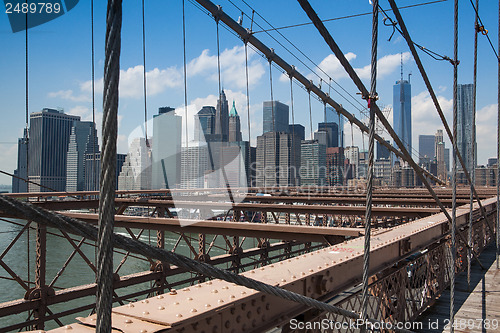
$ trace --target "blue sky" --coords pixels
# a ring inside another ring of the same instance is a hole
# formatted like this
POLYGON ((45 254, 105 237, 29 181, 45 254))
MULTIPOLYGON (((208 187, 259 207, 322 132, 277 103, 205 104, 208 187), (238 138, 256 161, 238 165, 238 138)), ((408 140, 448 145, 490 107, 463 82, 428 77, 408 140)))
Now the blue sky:
MULTIPOLYGON (((29 30, 29 111, 34 112, 46 107, 62 107, 66 113, 79 115, 86 120, 91 119, 91 96, 90 92, 91 66, 90 1, 81 0, 74 9, 57 19, 29 30)), ((353 97, 343 92, 347 99, 332 91, 331 96, 359 118, 364 118, 350 103, 360 107, 361 100, 354 85, 343 71, 314 27, 310 25, 279 30, 294 46, 275 32, 269 32, 279 43, 261 30, 270 28, 258 14, 277 27, 309 22, 297 1, 285 0, 261 1, 245 1, 255 9, 253 29, 256 37, 317 84, 319 84, 317 64, 353 97), (297 51, 295 46, 305 53, 312 63, 297 51)), ((146 54, 148 119, 162 106, 169 106, 183 109, 184 100, 181 1, 148 0, 146 4, 146 54)), ((21 136, 25 121, 25 33, 11 33, 7 17, 4 12, 0 17, 0 43, 3 55, 0 64, 0 108, 3 120, 0 125, 0 169, 11 172, 16 168, 17 138, 21 136)), ((405 79, 411 72, 413 147, 418 149, 418 134, 434 134, 441 125, 405 42, 397 33, 388 41, 393 29, 381 23, 379 35, 379 64, 378 89, 380 105, 390 107, 393 103, 392 86, 400 76, 400 58, 402 53, 405 79)), ((216 26, 214 20, 186 0, 186 54, 188 65, 188 82, 189 126, 192 126, 192 114, 204 105, 214 105, 218 91, 217 71, 216 26)), ((144 100, 142 84, 142 33, 141 0, 123 2, 123 16, 119 121, 119 152, 126 152, 128 135, 144 120, 144 100)), ((480 34, 479 45, 477 119, 478 143, 478 164, 485 164, 488 157, 496 156, 497 66, 495 57, 485 37, 480 34)), ((453 56, 453 1, 447 1, 402 10, 403 17, 414 41, 440 54, 453 56)), ((224 27, 220 27, 221 73, 222 83, 231 104, 234 99, 242 120, 243 138, 248 139, 246 99, 245 60, 243 43, 224 27)), ((371 14, 324 23, 368 87, 371 38, 371 14)), ((252 144, 262 131, 262 101, 270 99, 269 67, 266 60, 249 48, 250 88, 250 115, 252 144)), ((471 83, 474 29, 474 12, 468 0, 460 2, 459 83, 471 83)), ((420 56, 451 126, 453 69, 450 63, 432 59, 424 54, 420 56)), ((102 113, 102 83, 106 5, 104 1, 94 1, 95 35, 96 114, 99 121, 102 113)), ((311 4, 322 20, 370 12, 372 7, 367 0, 333 1, 311 0, 311 4)), ((479 12, 493 42, 497 44, 498 5, 492 1, 481 0, 479 12)), ((293 96, 296 121, 306 126, 306 135, 309 135, 309 114, 307 93, 295 83, 293 96)), ((290 104, 290 82, 277 68, 272 67, 274 99, 290 104)), ((242 11, 251 16, 252 10, 241 0, 218 0, 224 11, 237 20, 242 11)), ((350 125, 346 124, 346 145, 369 146, 356 129, 351 140, 350 125)), ((313 126, 323 119, 323 104, 312 98, 313 126)), ((426 2, 422 0, 398 0, 399 7, 426 2)), ((249 28, 251 21, 244 15, 243 26, 249 28)), ((0 183, 9 184, 11 179, 1 176, 0 183)), ((381 0, 382 8, 389 8, 387 1, 381 0)))

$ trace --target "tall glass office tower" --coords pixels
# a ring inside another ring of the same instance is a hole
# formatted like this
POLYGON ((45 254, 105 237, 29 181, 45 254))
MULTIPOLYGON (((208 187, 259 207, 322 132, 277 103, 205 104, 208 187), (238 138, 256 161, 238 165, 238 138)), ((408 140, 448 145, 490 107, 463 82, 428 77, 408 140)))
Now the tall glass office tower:
POLYGON ((408 152, 411 154, 412 150, 412 136, 411 113, 411 85, 409 81, 401 79, 397 81, 393 88, 393 127, 396 133, 403 143, 408 152))
MULTIPOLYGON (((457 146, 467 168, 470 169, 472 162, 475 168, 477 164, 477 154, 472 158, 472 142, 475 142, 475 138, 472 137, 473 115, 473 84, 458 84, 457 101, 457 146)), ((461 165, 457 162, 458 169, 462 169, 461 165)), ((475 150, 477 153, 477 144, 475 150)))
POLYGON ((29 171, 28 169, 29 180, 43 186, 41 187, 32 183, 29 184, 29 192, 50 191, 49 188, 55 191, 66 191, 67 160, 67 156, 69 144, 69 140, 74 122, 80 120, 79 116, 68 115, 58 110, 46 108, 39 112, 35 112, 30 115, 29 144, 29 171))

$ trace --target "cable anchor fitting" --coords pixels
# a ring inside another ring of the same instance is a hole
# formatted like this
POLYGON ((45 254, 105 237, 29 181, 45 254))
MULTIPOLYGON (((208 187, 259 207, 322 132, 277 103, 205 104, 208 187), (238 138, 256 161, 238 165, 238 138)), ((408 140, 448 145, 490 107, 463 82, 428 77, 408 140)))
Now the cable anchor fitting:
POLYGON ((480 33, 483 33, 481 34, 486 36, 488 33, 488 31, 489 30, 485 29, 484 25, 482 25, 476 24, 475 31, 476 29, 476 33, 482 32, 480 33))

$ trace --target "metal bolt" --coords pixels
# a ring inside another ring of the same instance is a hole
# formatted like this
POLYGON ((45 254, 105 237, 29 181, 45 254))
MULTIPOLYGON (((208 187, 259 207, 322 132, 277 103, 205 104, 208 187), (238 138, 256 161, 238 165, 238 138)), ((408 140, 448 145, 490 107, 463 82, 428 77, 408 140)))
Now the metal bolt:
POLYGON ((206 309, 207 308, 211 307, 211 305, 209 304, 205 304, 206 309))
POLYGON ((208 285, 212 285, 212 281, 208 281, 207 283, 208 285))
POLYGON ((241 291, 241 294, 244 295, 247 293, 245 291, 241 291))
POLYGON ((126 318, 125 323, 128 324, 132 323, 132 320, 131 319, 127 319, 126 318))
POLYGON ((223 303, 225 301, 221 299, 220 300, 219 298, 218 303, 223 303))
POLYGON ((129 302, 128 307, 133 308, 134 306, 131 302, 130 304, 129 302))
POLYGON ((187 299, 188 301, 192 301, 194 299, 192 297, 188 297, 187 299))
POLYGON ((147 315, 150 313, 147 311, 145 311, 144 310, 143 315, 147 315))
POLYGON ((139 331, 141 332, 139 333, 147 333, 147 330, 143 329, 139 331))
POLYGON ((180 314, 176 314, 176 317, 181 318, 182 316, 182 314, 178 313, 180 314))
POLYGON ((286 282, 286 280, 285 279, 281 279, 281 282, 286 282))
POLYGON ((230 288, 228 286, 224 286, 223 285, 222 289, 226 290, 230 288))
POLYGON ((301 272, 302 277, 303 276, 307 274, 305 272, 301 272))
POLYGON ((216 289, 214 289, 210 292, 214 293, 218 293, 218 290, 216 289))
POLYGON ((171 295, 176 295, 177 293, 178 292, 174 289, 171 289, 169 293, 171 295))
POLYGON ((235 298, 235 295, 231 295, 230 298, 233 299, 235 298))
POLYGON ((309 269, 309 272, 314 272, 314 270, 313 269, 309 269))
POLYGON ((176 305, 179 305, 179 302, 175 302, 172 304, 176 305))
POLYGON ((166 308, 162 306, 160 306, 159 305, 158 310, 163 310, 166 308))
POLYGON ((158 294, 157 299, 162 299, 165 297, 163 295, 159 295, 158 294))
POLYGON ((291 279, 295 279, 296 277, 297 276, 293 275, 292 274, 291 279))
POLYGON ((182 290, 186 291, 190 291, 190 289, 189 288, 185 288, 182 290))
POLYGON ((73 328, 69 325, 67 325, 63 328, 66 330, 70 330, 73 328))
POLYGON ((197 311, 197 309, 194 308, 189 311, 192 313, 198 312, 197 311))
POLYGON ((146 304, 150 302, 146 299, 147 300, 143 300, 142 303, 146 303, 146 304))

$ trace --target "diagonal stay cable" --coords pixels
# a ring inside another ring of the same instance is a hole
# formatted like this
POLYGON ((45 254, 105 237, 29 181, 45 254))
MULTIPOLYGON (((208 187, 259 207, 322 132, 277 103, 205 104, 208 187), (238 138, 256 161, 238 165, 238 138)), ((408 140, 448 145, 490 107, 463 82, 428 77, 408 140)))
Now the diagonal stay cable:
MULTIPOLYGON (((321 21, 316 13, 307 0, 298 0, 299 3, 308 16, 312 21, 326 42, 337 57, 339 61, 360 91, 363 97, 368 98, 370 94, 364 85, 328 31, 321 21)), ((389 132, 392 138, 399 148, 404 158, 415 171, 448 220, 449 224, 452 225, 452 218, 433 189, 428 180, 423 174, 421 169, 414 161, 404 145, 396 133, 376 104, 375 105, 375 114, 389 132)), ((476 259, 481 267, 485 267, 479 261, 477 253, 473 249, 476 259)), ((461 234, 457 233, 461 237, 464 242, 468 246, 467 242, 461 234)))
POLYGON ((493 229, 491 225, 476 189, 470 174, 462 156, 456 144, 454 144, 453 135, 435 93, 419 56, 415 48, 404 21, 394 0, 388 0, 399 24, 402 32, 401 33, 408 45, 422 77, 443 125, 452 144, 458 160, 462 167, 464 174, 471 186, 472 191, 478 202, 482 216, 484 217, 491 232, 493 232, 493 229))
MULTIPOLYGON (((170 251, 155 247, 149 245, 140 241, 129 238, 119 234, 113 234, 112 245, 118 248, 175 265, 184 269, 211 277, 224 280, 228 282, 233 283, 271 295, 302 304, 306 306, 341 315, 349 318, 358 319, 359 314, 320 301, 274 286, 206 264, 170 251)), ((32 220, 49 227, 52 227, 87 238, 91 240, 96 240, 98 236, 98 229, 95 227, 82 221, 61 215, 0 194, 0 210, 18 218, 32 220)), ((382 324, 379 321, 372 319, 367 320, 374 324, 382 324)), ((398 329, 397 332, 411 332, 410 330, 398 329)))
MULTIPOLYGON (((369 133, 368 127, 342 106, 315 85, 308 79, 279 56, 253 35, 225 13, 221 8, 217 6, 209 0, 194 0, 200 5, 207 10, 213 15, 218 17, 220 21, 224 23, 227 27, 236 33, 242 38, 248 40, 248 43, 254 47, 266 57, 272 55, 274 63, 280 67, 290 76, 296 79, 303 87, 307 87, 319 98, 334 108, 337 113, 342 115, 350 122, 356 125, 362 132, 369 133)), ((396 148, 379 135, 375 133, 375 139, 390 151, 399 157, 404 158, 403 154, 396 148)), ((427 171, 419 168, 425 175, 440 184, 445 185, 442 181, 427 171)))

